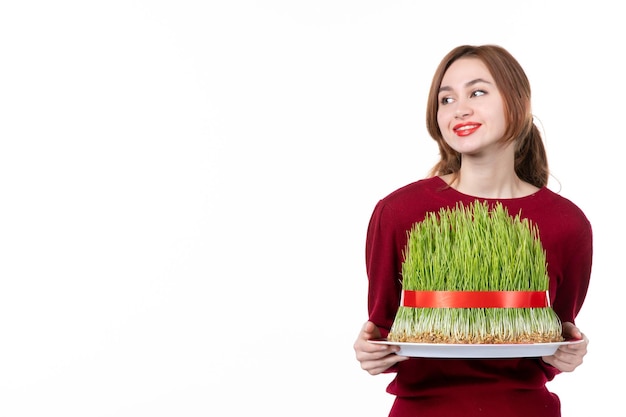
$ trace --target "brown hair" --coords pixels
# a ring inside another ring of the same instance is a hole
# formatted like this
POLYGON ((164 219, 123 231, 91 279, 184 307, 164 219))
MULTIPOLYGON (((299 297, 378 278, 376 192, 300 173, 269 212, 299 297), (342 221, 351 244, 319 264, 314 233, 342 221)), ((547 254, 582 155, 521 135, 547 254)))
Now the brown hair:
POLYGON ((519 62, 505 49, 496 45, 463 45, 455 48, 444 57, 434 74, 427 102, 426 123, 428 132, 438 144, 441 159, 430 171, 431 176, 437 175, 454 174, 456 180, 461 164, 461 155, 450 147, 444 140, 438 125, 437 116, 439 105, 438 95, 443 76, 452 63, 461 58, 471 57, 479 59, 487 66, 502 96, 507 126, 502 142, 516 141, 515 160, 514 166, 517 177, 540 188, 547 185, 549 173, 546 153, 540 132, 534 123, 531 108, 531 92, 529 80, 519 62))

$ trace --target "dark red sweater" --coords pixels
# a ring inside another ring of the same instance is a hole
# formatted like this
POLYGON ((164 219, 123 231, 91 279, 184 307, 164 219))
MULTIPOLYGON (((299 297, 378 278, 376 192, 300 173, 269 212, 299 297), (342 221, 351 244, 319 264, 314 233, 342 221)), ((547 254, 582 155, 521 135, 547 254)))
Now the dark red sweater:
MULTIPOLYGON (((520 214, 537 225, 541 241, 546 253, 550 280, 549 297, 553 308, 563 322, 574 322, 586 296, 591 272, 592 256, 592 232, 590 224, 583 212, 570 201, 545 187, 527 197, 497 200, 478 198, 463 194, 451 188, 438 176, 410 184, 395 191, 378 202, 373 212, 368 228, 366 244, 366 265, 369 282, 368 308, 370 320, 380 328, 383 337, 387 336, 400 302, 402 256, 407 239, 407 232, 415 222, 423 220, 427 212, 436 212, 443 207, 454 207, 457 202, 468 204, 476 200, 502 203, 512 215, 520 214)), ((412 358, 389 369, 397 374, 386 390, 397 397, 390 416, 409 417, 505 417, 509 416, 560 417, 560 405, 558 397, 547 390, 545 383, 560 372, 538 358, 485 360, 479 359, 442 359, 412 358)))

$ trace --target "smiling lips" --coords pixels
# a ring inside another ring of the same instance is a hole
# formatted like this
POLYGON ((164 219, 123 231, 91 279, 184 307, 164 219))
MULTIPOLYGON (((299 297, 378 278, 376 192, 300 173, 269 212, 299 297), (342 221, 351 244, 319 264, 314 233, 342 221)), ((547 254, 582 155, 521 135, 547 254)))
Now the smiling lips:
POLYGON ((476 123, 471 122, 469 123, 464 123, 458 124, 453 127, 453 130, 457 136, 466 136, 470 135, 480 128, 482 124, 476 123))

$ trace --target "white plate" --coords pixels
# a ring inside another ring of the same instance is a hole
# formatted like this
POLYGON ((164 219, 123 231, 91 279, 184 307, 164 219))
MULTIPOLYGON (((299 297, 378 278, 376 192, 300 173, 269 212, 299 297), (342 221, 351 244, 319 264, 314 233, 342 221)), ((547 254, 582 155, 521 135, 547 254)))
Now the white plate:
POLYGON ((436 358, 516 358, 550 356, 559 348, 559 346, 579 343, 583 340, 578 340, 549 343, 507 344, 445 344, 423 343, 396 342, 388 341, 385 339, 370 340, 371 343, 401 346, 400 351, 396 353, 401 356, 436 358))

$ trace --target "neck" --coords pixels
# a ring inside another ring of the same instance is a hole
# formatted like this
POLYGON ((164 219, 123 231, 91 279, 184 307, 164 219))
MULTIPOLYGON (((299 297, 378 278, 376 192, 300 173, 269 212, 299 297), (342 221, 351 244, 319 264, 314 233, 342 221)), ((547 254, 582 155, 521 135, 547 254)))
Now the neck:
POLYGON ((461 167, 455 182, 451 184, 452 176, 447 176, 443 177, 451 186, 461 193, 482 198, 499 199, 519 198, 532 194, 538 190, 538 188, 521 180, 515 173, 513 158, 491 158, 488 162, 479 158, 474 158, 464 155, 462 161, 461 167))
POLYGON ((452 186, 461 193, 478 197, 496 199, 517 198, 525 196, 536 191, 536 187, 530 193, 528 188, 533 186, 524 182, 517 177, 514 172, 504 174, 498 171, 485 170, 478 172, 474 170, 462 170, 459 172, 458 181, 452 186))

